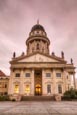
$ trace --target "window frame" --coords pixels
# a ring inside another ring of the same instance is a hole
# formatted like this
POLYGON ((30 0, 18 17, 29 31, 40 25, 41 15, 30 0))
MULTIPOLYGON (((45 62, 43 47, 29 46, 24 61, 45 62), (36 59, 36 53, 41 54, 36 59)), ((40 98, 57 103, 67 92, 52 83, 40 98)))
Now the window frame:
POLYGON ((20 73, 15 73, 15 77, 18 78, 20 77, 20 73))
POLYGON ((47 94, 51 93, 51 84, 47 84, 47 94))
POLYGON ((57 72, 56 75, 57 78, 61 78, 61 73, 59 72, 57 72))
POLYGON ((50 78, 51 77, 51 73, 46 73, 46 78, 50 78))
POLYGON ((30 94, 31 89, 29 84, 26 84, 25 87, 25 94, 30 94))
POLYGON ((62 94, 62 84, 58 84, 58 93, 61 94, 62 94))
POLYGON ((14 86, 14 93, 17 94, 19 93, 19 86, 20 85, 16 84, 14 86))
POLYGON ((25 73, 25 77, 27 78, 31 78, 29 77, 31 76, 29 72, 25 73))

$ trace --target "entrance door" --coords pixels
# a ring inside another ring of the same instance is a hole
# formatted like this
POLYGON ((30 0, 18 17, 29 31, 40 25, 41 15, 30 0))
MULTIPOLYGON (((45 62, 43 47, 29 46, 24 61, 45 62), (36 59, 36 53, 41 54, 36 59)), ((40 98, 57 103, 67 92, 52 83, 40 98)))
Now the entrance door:
POLYGON ((39 85, 38 83, 35 87, 35 95, 41 95, 42 91, 40 83, 39 85))
POLYGON ((37 96, 42 95, 42 70, 35 70, 35 95, 39 95, 37 96))

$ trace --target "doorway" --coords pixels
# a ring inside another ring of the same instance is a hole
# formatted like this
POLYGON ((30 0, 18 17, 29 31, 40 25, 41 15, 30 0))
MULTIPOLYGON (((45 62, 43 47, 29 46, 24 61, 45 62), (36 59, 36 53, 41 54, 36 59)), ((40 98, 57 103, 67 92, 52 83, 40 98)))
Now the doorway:
POLYGON ((35 70, 35 95, 38 96, 42 95, 42 70, 35 70))
POLYGON ((36 84, 35 89, 35 95, 41 95, 41 85, 40 84, 36 84))

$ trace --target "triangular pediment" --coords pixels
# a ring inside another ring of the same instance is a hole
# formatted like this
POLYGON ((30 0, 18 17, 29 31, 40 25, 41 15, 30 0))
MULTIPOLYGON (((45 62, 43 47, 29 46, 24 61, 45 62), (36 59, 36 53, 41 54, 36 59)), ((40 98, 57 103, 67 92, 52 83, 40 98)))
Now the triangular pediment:
POLYGON ((33 63, 38 62, 57 62, 55 63, 60 62, 60 60, 50 57, 52 56, 48 56, 41 54, 38 53, 33 55, 25 57, 24 58, 17 61, 18 62, 35 62, 33 63))

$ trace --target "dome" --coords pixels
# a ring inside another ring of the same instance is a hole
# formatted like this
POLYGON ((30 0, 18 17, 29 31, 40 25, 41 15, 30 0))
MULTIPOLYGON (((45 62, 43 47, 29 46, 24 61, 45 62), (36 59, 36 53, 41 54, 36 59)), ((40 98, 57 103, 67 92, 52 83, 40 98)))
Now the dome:
POLYGON ((31 30, 31 32, 36 30, 40 30, 44 32, 45 32, 44 27, 41 25, 39 24, 37 24, 33 26, 31 30))

